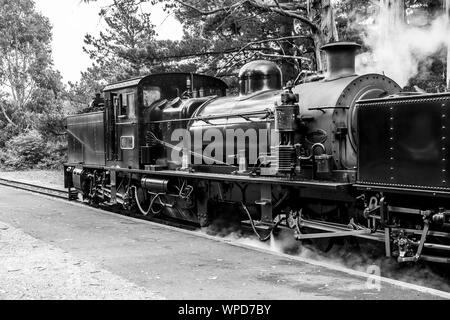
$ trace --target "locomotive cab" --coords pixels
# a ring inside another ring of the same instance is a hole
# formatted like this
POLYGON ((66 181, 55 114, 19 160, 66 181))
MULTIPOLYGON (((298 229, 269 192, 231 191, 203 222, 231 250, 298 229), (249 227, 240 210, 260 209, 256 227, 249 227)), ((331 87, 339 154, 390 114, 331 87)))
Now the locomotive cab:
POLYGON ((105 136, 106 166, 117 166, 132 169, 144 169, 145 165, 154 164, 155 159, 164 155, 152 154, 152 152, 161 152, 158 148, 152 150, 152 139, 148 137, 148 132, 156 127, 156 131, 163 131, 161 124, 151 128, 151 123, 169 119, 178 119, 183 116, 189 116, 198 105, 209 99, 208 96, 222 96, 226 94, 227 85, 218 79, 202 75, 183 73, 171 73, 167 74, 155 74, 120 82, 106 86, 103 91, 105 98, 105 136), (198 102, 185 103, 187 98, 192 98, 198 102))

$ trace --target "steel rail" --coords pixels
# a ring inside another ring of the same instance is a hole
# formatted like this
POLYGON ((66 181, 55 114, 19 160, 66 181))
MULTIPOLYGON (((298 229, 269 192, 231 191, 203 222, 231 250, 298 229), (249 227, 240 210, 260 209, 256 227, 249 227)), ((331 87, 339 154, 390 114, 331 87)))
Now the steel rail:
POLYGON ((32 184, 30 183, 0 178, 0 185, 12 187, 19 189, 53 197, 64 199, 68 199, 68 192, 63 190, 50 187, 46 187, 32 184))
MULTIPOLYGON (((66 191, 50 187, 46 187, 33 184, 25 182, 0 178, 0 185, 14 188, 39 194, 56 198, 68 201, 68 202, 77 203, 80 205, 84 205, 84 203, 77 201, 70 201, 68 192, 66 191)), ((181 223, 177 221, 173 221, 159 218, 142 216, 137 214, 125 214, 104 205, 103 205, 98 208, 101 210, 122 216, 130 217, 135 219, 148 221, 159 224, 192 231, 198 229, 198 227, 188 223, 181 223)), ((87 207, 94 208, 93 207, 86 204, 87 207)))

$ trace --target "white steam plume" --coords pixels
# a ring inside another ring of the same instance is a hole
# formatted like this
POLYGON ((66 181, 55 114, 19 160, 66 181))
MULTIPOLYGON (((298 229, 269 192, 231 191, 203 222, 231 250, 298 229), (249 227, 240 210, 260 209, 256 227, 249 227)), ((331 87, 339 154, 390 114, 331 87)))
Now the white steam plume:
POLYGON ((365 44, 370 48, 371 52, 363 53, 357 57, 357 70, 360 74, 372 72, 383 73, 395 80, 401 87, 406 86, 411 78, 418 74, 419 70, 419 62, 427 60, 429 56, 435 53, 444 46, 450 43, 450 31, 448 20, 444 14, 435 18, 431 21, 426 21, 425 26, 413 26, 406 23, 403 18, 403 8, 397 4, 403 2, 396 0, 380 0, 380 9, 378 14, 374 21, 365 25, 367 35, 364 40, 365 44))

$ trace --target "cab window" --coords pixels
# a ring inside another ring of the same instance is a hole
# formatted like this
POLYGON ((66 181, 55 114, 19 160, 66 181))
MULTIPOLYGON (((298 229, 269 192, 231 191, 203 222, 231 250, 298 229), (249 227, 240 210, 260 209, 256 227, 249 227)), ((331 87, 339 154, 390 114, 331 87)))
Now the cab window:
POLYGON ((134 93, 128 93, 130 94, 126 94, 126 102, 127 108, 126 113, 127 111, 128 118, 135 118, 135 97, 134 93))
POLYGON ((127 112, 127 107, 123 100, 124 99, 122 94, 119 94, 118 96, 114 98, 114 107, 116 111, 116 113, 118 117, 122 117, 126 116, 127 112))
POLYGON ((161 90, 159 87, 153 86, 144 86, 143 89, 143 106, 145 107, 149 107, 155 102, 161 99, 161 90))
POLYGON ((119 115, 123 117, 127 115, 127 104, 124 98, 125 98, 123 94, 120 94, 119 97, 119 115))

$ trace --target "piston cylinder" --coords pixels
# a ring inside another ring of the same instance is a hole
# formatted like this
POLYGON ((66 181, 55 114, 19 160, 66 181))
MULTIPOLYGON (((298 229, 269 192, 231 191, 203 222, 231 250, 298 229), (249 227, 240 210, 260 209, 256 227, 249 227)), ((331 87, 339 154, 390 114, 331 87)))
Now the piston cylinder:
POLYGON ((169 180, 161 179, 157 179, 145 177, 141 179, 141 184, 142 188, 154 193, 167 193, 169 185, 169 180))

